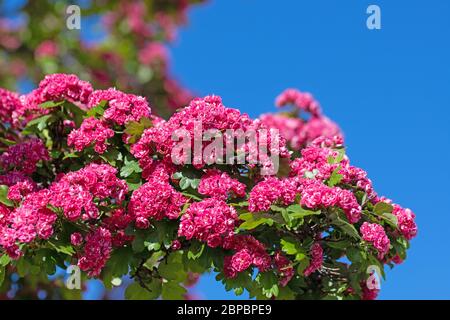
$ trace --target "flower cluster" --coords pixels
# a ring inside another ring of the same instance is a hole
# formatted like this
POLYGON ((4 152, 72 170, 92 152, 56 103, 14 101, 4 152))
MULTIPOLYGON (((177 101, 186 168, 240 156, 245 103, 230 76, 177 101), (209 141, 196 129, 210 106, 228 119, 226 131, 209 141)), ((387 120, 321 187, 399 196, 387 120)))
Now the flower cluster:
POLYGON ((18 144, 11 146, 4 152, 0 156, 0 167, 5 171, 11 171, 13 170, 22 172, 25 174, 29 175, 35 172, 38 162, 43 161, 49 160, 49 155, 48 151, 41 140, 37 139, 31 139, 31 140, 18 144))
POLYGON ((287 105, 293 105, 300 110, 302 110, 310 113, 314 116, 317 116, 321 114, 321 109, 319 104, 310 93, 305 93, 300 91, 296 89, 287 89, 279 95, 276 99, 276 106, 281 107, 287 105))
POLYGON ((73 145, 77 151, 81 151, 93 143, 94 143, 94 149, 97 153, 101 154, 105 152, 107 147, 106 144, 106 140, 114 136, 114 131, 111 129, 102 121, 92 117, 91 117, 84 120, 79 129, 74 130, 70 133, 68 137, 67 142, 69 146, 73 145))
POLYGON ((245 236, 237 235, 226 238, 223 244, 224 249, 236 251, 232 256, 225 256, 224 261, 224 273, 226 277, 231 278, 236 277, 238 273, 248 269, 252 264, 262 272, 269 270, 271 268, 272 262, 271 258, 268 254, 264 245, 260 241, 249 235, 245 236))
POLYGON ((39 104, 48 101, 61 101, 66 100, 75 103, 87 104, 89 96, 90 96, 93 90, 91 84, 85 81, 79 79, 76 75, 70 74, 54 74, 50 75, 47 75, 39 84, 38 88, 31 93, 36 103, 39 104))
POLYGON ((19 95, 13 92, 0 88, 0 123, 7 123, 10 125, 16 124, 13 118, 14 113, 15 114, 16 110, 20 110, 22 108, 22 104, 19 98, 19 95))
POLYGON ((213 197, 217 197, 226 200, 230 196, 241 197, 245 197, 246 193, 245 191, 246 185, 242 183, 237 180, 230 177, 227 173, 216 170, 208 170, 202 177, 199 184, 198 189, 199 193, 205 196, 213 197))
POLYGON ((363 240, 372 243, 381 258, 389 251, 390 245, 390 241, 385 232, 384 228, 380 224, 364 222, 361 227, 360 230, 363 240))
POLYGON ((293 203, 295 198, 296 193, 296 189, 293 189, 292 181, 286 179, 282 180, 275 177, 269 177, 254 186, 249 195, 249 212, 269 211, 271 205, 275 204, 279 201, 285 205, 293 203))
POLYGON ((217 247, 222 245, 225 237, 229 237, 233 235, 236 224, 238 218, 235 209, 227 204, 225 201, 215 198, 208 198, 198 202, 196 202, 190 205, 190 206, 181 218, 178 235, 184 237, 189 240, 194 238, 207 243, 211 247, 217 247))
POLYGON ((117 170, 109 165, 93 163, 82 169, 75 172, 71 172, 63 176, 49 188, 52 193, 50 204, 54 206, 62 209, 66 217, 70 220, 76 220, 81 216, 84 220, 97 218, 99 213, 96 201, 106 206, 108 198, 111 202, 120 204, 124 199, 128 189, 126 182, 116 178, 117 170))
POLYGON ((89 98, 88 109, 98 105, 103 101, 107 101, 108 106, 103 115, 104 119, 119 125, 123 125, 131 121, 138 121, 143 117, 150 117, 150 108, 145 98, 131 94, 127 94, 112 88, 105 90, 97 90, 92 93, 89 98))
MULTIPOLYGON (((180 165, 192 163, 197 169, 202 168, 207 164, 203 156, 203 151, 196 155, 194 144, 199 137, 202 144, 202 150, 212 142, 209 141, 202 141, 202 134, 207 132, 216 134, 219 133, 223 135, 223 140, 222 149, 217 151, 219 157, 223 157, 227 145, 234 140, 235 136, 229 136, 226 130, 231 130, 244 133, 248 130, 256 130, 264 127, 260 122, 251 120, 247 114, 242 114, 236 109, 228 108, 223 105, 220 97, 216 96, 206 96, 208 97, 195 99, 185 108, 171 116, 169 120, 160 124, 158 127, 153 127, 145 130, 140 140, 132 146, 132 152, 134 156, 140 160, 150 155, 155 151, 164 157, 168 158, 180 165), (186 135, 190 138, 189 144, 194 152, 192 159, 185 152, 179 153, 174 149, 178 143, 177 139, 172 138, 174 134, 186 135)), ((289 153, 285 146, 285 140, 278 136, 279 143, 276 150, 269 150, 279 156, 284 157, 288 157, 289 153)), ((240 146, 234 146, 236 149, 236 153, 243 152, 247 154, 246 160, 251 163, 255 160, 249 159, 248 150, 255 147, 248 144, 240 146)), ((257 136, 260 140, 265 138, 257 136)), ((270 141, 265 141, 270 146, 270 141)))
POLYGON ((308 276, 314 272, 322 267, 323 259, 323 250, 319 243, 315 242, 311 247, 310 252, 311 256, 311 260, 309 265, 304 271, 304 276, 308 276))
POLYGON ((86 235, 84 250, 83 254, 79 257, 78 261, 78 265, 82 271, 87 271, 88 275, 92 277, 99 276, 111 253, 112 247, 112 240, 110 231, 102 227, 100 227, 86 235))
POLYGON ((136 222, 136 226, 140 228, 145 229, 149 227, 150 223, 148 219, 160 220, 166 217, 170 219, 176 219, 180 215, 181 207, 185 204, 186 200, 184 196, 175 190, 167 180, 167 176, 163 176, 155 174, 151 176, 147 182, 133 192, 128 208, 129 213, 133 216, 136 222))
POLYGON ((40 190, 42 191, 32 193, 26 196, 20 207, 8 212, 9 210, 3 207, 0 222, 0 244, 14 259, 21 255, 17 243, 30 243, 37 237, 44 239, 48 239, 53 233, 53 224, 57 218, 56 214, 47 207, 51 193, 47 190, 40 190))

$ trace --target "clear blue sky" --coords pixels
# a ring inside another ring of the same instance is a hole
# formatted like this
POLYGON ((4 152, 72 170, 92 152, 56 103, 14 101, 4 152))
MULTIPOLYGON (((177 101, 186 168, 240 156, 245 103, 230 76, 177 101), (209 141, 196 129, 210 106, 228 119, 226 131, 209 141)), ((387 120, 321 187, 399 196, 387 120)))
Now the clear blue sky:
MULTIPOLYGON (((222 96, 226 105, 238 108, 255 117, 264 112, 272 111, 274 97, 286 87, 294 87, 314 93, 329 116, 340 124, 345 133, 349 154, 353 163, 367 170, 378 192, 415 211, 419 228, 419 235, 413 242, 407 261, 388 273, 387 281, 382 283, 381 298, 437 299, 450 298, 450 277, 446 274, 450 269, 449 231, 450 225, 450 172, 448 167, 450 160, 450 0, 355 0, 351 1, 331 0, 300 1, 294 0, 216 0, 190 11, 190 24, 180 32, 178 41, 172 48, 173 71, 184 84, 200 95, 217 94, 222 96), (382 13, 382 30, 370 32, 366 27, 366 8, 371 4, 380 5, 382 13)), ((209 276, 201 280, 197 290, 203 298, 232 298, 233 294, 227 293, 209 276)))

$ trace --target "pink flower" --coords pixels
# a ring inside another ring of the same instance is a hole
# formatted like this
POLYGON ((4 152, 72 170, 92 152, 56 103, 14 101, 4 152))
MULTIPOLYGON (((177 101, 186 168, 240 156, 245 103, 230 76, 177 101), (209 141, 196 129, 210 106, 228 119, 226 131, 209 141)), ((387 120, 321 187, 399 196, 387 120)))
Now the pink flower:
POLYGON ((381 225, 373 223, 364 222, 360 228, 360 231, 362 235, 362 239, 372 244, 378 252, 381 259, 384 255, 388 253, 390 248, 390 241, 386 234, 384 229, 381 225))
POLYGON ((296 186, 291 180, 281 180, 277 178, 273 177, 269 177, 254 186, 250 193, 248 203, 249 201, 249 211, 251 212, 268 211, 273 204, 280 202, 286 205, 294 202, 296 193, 297 193, 296 186))
POLYGON ((2 88, 0 88, 0 123, 8 123, 15 126, 17 125, 17 121, 13 118, 13 114, 19 110, 23 108, 22 104, 19 98, 18 94, 9 91, 2 88))
POLYGON ((304 271, 304 276, 308 276, 314 272, 322 267, 323 259, 323 250, 319 243, 318 244, 317 242, 312 245, 310 250, 311 260, 309 265, 304 271))
POLYGON ((105 90, 97 90, 93 92, 89 98, 88 108, 93 108, 103 101, 107 101, 108 106, 103 114, 103 118, 108 121, 110 121, 119 125, 123 125, 131 121, 138 121, 143 117, 150 117, 151 110, 145 98, 131 94, 127 94, 112 88, 105 90))
POLYGON ((215 198, 209 198, 201 201, 193 203, 181 218, 180 224, 178 232, 178 236, 183 236, 188 240, 194 238, 207 243, 211 247, 216 247, 221 245, 224 237, 231 236, 234 232, 235 225, 238 219, 237 214, 234 208, 228 205, 222 200, 215 198))
POLYGON ((97 153, 101 154, 105 152, 107 147, 106 144, 107 139, 114 137, 114 131, 108 127, 105 123, 100 120, 91 117, 84 120, 83 121, 80 128, 72 131, 68 136, 67 142, 69 146, 74 145, 77 151, 81 151, 90 145, 94 143, 94 149, 97 153))
POLYGON ((413 239, 417 234, 417 226, 414 220, 415 216, 413 212, 409 209, 403 209, 403 208, 399 206, 394 204, 393 206, 394 208, 392 213, 397 217, 398 223, 398 227, 400 231, 405 238, 409 240, 413 239))
POLYGON ((252 256, 249 251, 250 250, 244 249, 242 249, 233 255, 231 259, 231 267, 237 272, 241 272, 249 268, 252 263, 252 256))
POLYGON ((301 110, 306 111, 310 113, 314 116, 320 115, 321 111, 320 106, 318 103, 310 93, 303 93, 296 89, 287 89, 276 98, 276 106, 280 107, 291 104, 301 110))
POLYGON ((227 173, 216 170, 208 170, 202 177, 199 184, 198 188, 198 192, 203 195, 213 197, 217 197, 225 200, 230 196, 244 197, 246 193, 245 192, 246 186, 242 183, 235 179, 232 179, 227 173))
POLYGON ((101 165, 92 163, 84 168, 64 175, 56 182, 51 185, 51 197, 50 202, 53 206, 62 208, 66 217, 70 220, 77 220, 81 216, 85 220, 98 218, 98 208, 94 202, 94 198, 104 201, 108 200, 113 202, 119 204, 123 201, 128 190, 126 182, 116 178, 117 170, 109 165, 103 164, 101 165))
POLYGON ((181 212, 181 208, 186 202, 186 198, 180 193, 175 190, 168 181, 168 176, 163 176, 153 175, 147 180, 149 181, 133 192, 128 208, 129 213, 133 216, 136 221, 136 227, 144 229, 150 225, 148 219, 160 220, 166 217, 170 219, 177 219, 181 212))
POLYGON ((110 231, 102 227, 99 227, 89 233, 86 237, 86 242, 84 247, 83 252, 78 261, 78 265, 80 269, 87 272, 89 277, 95 277, 99 276, 108 259, 109 259, 112 248, 112 244, 111 235, 110 231))
POLYGON ((11 146, 4 152, 0 156, 0 166, 3 170, 8 171, 13 170, 20 171, 28 175, 34 173, 37 167, 37 163, 41 161, 45 161, 49 160, 49 155, 48 151, 41 140, 37 139, 31 139, 31 140, 11 146))
POLYGON ((275 266, 276 266, 281 275, 280 282, 280 286, 284 287, 288 284, 295 274, 294 268, 293 267, 291 261, 287 258, 281 253, 277 252, 274 257, 275 266))
POLYGON ((36 98, 36 103, 39 104, 46 101, 58 101, 67 100, 71 102, 79 102, 86 105, 89 97, 93 90, 91 84, 85 81, 80 80, 76 75, 70 74, 52 74, 46 76, 40 83, 38 89, 35 90, 34 95, 36 98))
POLYGON ((78 232, 74 232, 76 233, 72 233, 70 237, 71 244, 75 246, 80 246, 83 242, 83 236, 78 232))
POLYGON ((37 185, 33 182, 28 180, 24 180, 13 185, 9 188, 7 197, 11 200, 18 201, 22 201, 27 195, 36 191, 37 191, 37 185))

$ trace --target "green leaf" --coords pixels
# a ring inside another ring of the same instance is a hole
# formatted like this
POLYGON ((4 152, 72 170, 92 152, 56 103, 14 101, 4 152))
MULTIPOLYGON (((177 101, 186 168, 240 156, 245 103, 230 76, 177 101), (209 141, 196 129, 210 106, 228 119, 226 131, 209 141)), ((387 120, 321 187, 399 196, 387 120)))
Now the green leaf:
POLYGON ((327 185, 331 187, 333 187, 341 182, 343 178, 343 175, 338 173, 340 171, 341 167, 342 166, 338 166, 332 173, 330 177, 327 181, 327 185))
POLYGON ((383 213, 381 217, 391 225, 392 227, 397 228, 398 224, 398 219, 394 214, 390 213, 383 213))
POLYGON ((279 292, 278 283, 278 279, 276 275, 272 272, 264 272, 258 274, 257 279, 262 288, 263 295, 264 295, 268 298, 277 297, 279 292))
POLYGON ((183 281, 186 275, 184 271, 184 266, 180 263, 166 263, 165 261, 161 263, 160 264, 158 268, 158 273, 164 278, 168 280, 172 280, 183 281))
POLYGON ((360 250, 358 249, 353 247, 349 247, 346 252, 346 254, 349 260, 353 263, 360 263, 362 262, 364 258, 360 250))
POLYGON ((382 215, 385 213, 392 213, 393 209, 393 207, 392 205, 385 202, 378 202, 374 207, 374 213, 378 215, 382 215))
POLYGON ((264 217, 258 216, 258 212, 257 214, 248 213, 244 213, 239 216, 240 219, 245 221, 239 226, 239 229, 244 230, 251 230, 257 228, 259 225, 264 224, 273 224, 273 220, 264 217))
POLYGON ((17 274, 21 277, 23 277, 29 274, 31 265, 23 256, 17 263, 16 267, 17 271, 17 274))
POLYGON ((125 157, 124 161, 125 159, 124 165, 121 169, 120 172, 120 176, 124 178, 126 178, 133 174, 134 173, 138 173, 142 172, 142 170, 139 165, 139 164, 136 160, 132 160, 130 161, 125 157))
POLYGON ((0 137, 0 142, 6 145, 7 146, 11 146, 16 144, 16 142, 12 140, 7 139, 2 137, 0 137))
POLYGON ((185 177, 182 177, 179 183, 180 188, 183 190, 184 190, 188 189, 190 185, 190 181, 189 178, 185 177))
POLYGON ((11 258, 6 254, 2 254, 4 255, 0 256, 0 266, 5 267, 11 262, 11 258))
POLYGON ((5 277, 5 267, 1 266, 0 267, 0 287, 1 287, 4 281, 5 277))
POLYGON ((7 197, 9 191, 9 187, 5 185, 0 185, 0 203, 1 203, 9 207, 13 207, 14 205, 14 203, 10 200, 7 197))
POLYGON ((27 123, 26 128, 30 128, 36 126, 38 130, 38 131, 42 131, 45 127, 46 128, 49 122, 49 120, 54 116, 51 114, 47 115, 45 115, 32 120, 27 123))
POLYGON ((40 104, 39 107, 45 109, 49 109, 61 106, 63 103, 64 105, 64 101, 55 102, 53 101, 47 101, 45 102, 40 104))
POLYGON ((357 239, 357 240, 361 240, 361 237, 355 227, 351 224, 345 221, 338 216, 337 216, 333 219, 332 223, 336 226, 339 227, 342 231, 351 237, 357 239))
POLYGON ((301 218, 312 215, 320 215, 321 213, 321 211, 320 210, 316 211, 308 210, 301 207, 301 205, 297 204, 293 204, 295 205, 290 205, 290 206, 286 208, 289 213, 290 217, 294 219, 301 218))
POLYGON ((79 158, 79 156, 77 154, 73 153, 67 153, 69 154, 65 154, 63 158, 63 160, 65 160, 69 158, 79 158))
POLYGON ((54 250, 55 249, 57 252, 62 253, 71 256, 75 253, 75 251, 72 246, 73 245, 63 243, 58 241, 48 241, 48 242, 54 250))
POLYGON ((199 258, 202 254, 205 248, 205 244, 203 244, 199 242, 194 242, 189 249, 187 253, 187 257, 192 260, 195 260, 199 258))
POLYGON ((334 242, 328 241, 325 242, 327 246, 331 248, 338 249, 342 250, 348 248, 351 244, 351 242, 346 240, 341 240, 343 241, 338 241, 334 242))
POLYGON ((140 284, 136 282, 129 285, 125 291, 125 298, 128 300, 150 300, 157 299, 161 294, 161 283, 159 279, 154 279, 151 283, 147 285, 147 288, 143 288, 140 284))
POLYGON ((132 144, 138 141, 139 139, 142 135, 145 129, 150 128, 152 125, 152 121, 148 118, 142 117, 139 122, 133 121, 128 122, 125 126, 125 128, 124 133, 128 134, 130 136, 129 141, 132 144))
POLYGON ((96 106, 90 109, 86 112, 86 117, 93 117, 98 118, 102 116, 103 116, 105 110, 105 106, 107 102, 108 101, 103 100, 96 106))
POLYGON ((282 251, 289 255, 295 255, 298 253, 298 249, 295 243, 290 240, 284 238, 280 240, 281 248, 282 246, 282 251))
POLYGON ((170 281, 162 284, 162 298, 165 300, 184 300, 185 295, 187 292, 186 288, 185 288, 178 283, 176 282, 170 281))

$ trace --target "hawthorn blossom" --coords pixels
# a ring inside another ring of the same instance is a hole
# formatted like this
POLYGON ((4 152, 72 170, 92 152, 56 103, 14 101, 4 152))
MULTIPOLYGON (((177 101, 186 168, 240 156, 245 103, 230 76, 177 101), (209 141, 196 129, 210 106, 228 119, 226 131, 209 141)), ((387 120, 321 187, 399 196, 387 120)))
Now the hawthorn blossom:
POLYGON ((38 139, 33 139, 8 147, 8 149, 0 155, 0 168, 6 171, 10 171, 12 170, 19 171, 25 174, 29 175, 35 172, 37 167, 37 163, 41 161, 46 161, 50 159, 48 151, 42 141, 38 139))
POLYGON ((103 113, 103 118, 108 121, 110 121, 119 125, 123 125, 131 121, 138 121, 143 117, 150 117, 151 110, 148 103, 144 97, 124 93, 113 88, 105 90, 97 90, 92 93, 89 98, 88 108, 93 108, 103 101, 107 101, 108 106, 103 113))
POLYGON ((295 275, 295 271, 290 260, 281 253, 277 252, 274 257, 275 266, 280 274, 280 286, 285 287, 295 275))
POLYGON ((177 236, 182 236, 189 240, 194 238, 207 243, 208 246, 213 247, 217 247, 222 245, 224 237, 229 237, 234 233, 234 229, 238 219, 235 209, 222 200, 215 198, 209 198, 198 202, 192 203, 185 213, 182 215, 177 236))
POLYGON ((304 270, 304 276, 308 276, 314 272, 322 267, 323 259, 323 250, 319 243, 315 242, 311 247, 310 252, 311 258, 309 266, 304 270))
POLYGON ((148 181, 133 192, 128 208, 130 215, 132 215, 138 228, 144 229, 148 228, 150 224, 149 219, 160 220, 166 217, 170 219, 177 219, 181 212, 181 208, 186 202, 186 198, 180 193, 176 191, 168 181, 166 176, 162 176, 154 175, 148 179, 148 181))
POLYGON ((237 180, 230 177, 227 173, 216 170, 208 170, 202 177, 199 184, 198 188, 198 192, 203 195, 211 197, 217 197, 222 199, 226 199, 230 196, 244 197, 246 193, 245 192, 246 186, 242 183, 237 180))
POLYGON ((78 260, 78 265, 82 271, 86 271, 89 277, 95 277, 99 276, 102 270, 110 256, 112 249, 112 245, 111 232, 101 226, 86 235, 85 244, 83 248, 83 252, 78 260))
POLYGON ((417 226, 414 220, 416 215, 409 209, 405 209, 395 204, 393 206, 393 210, 392 214, 396 216, 398 223, 398 227, 402 235, 408 240, 413 239, 417 234, 417 226))
POLYGON ((102 121, 92 117, 89 117, 83 121, 79 129, 72 130, 68 136, 67 142, 69 146, 73 145, 77 151, 81 151, 90 145, 94 143, 94 149, 97 153, 101 154, 105 152, 107 147, 106 143, 107 139, 114 137, 114 131, 111 129, 102 121))
POLYGON ((380 224, 364 222, 360 228, 360 231, 362 235, 363 240, 367 241, 367 242, 371 243, 378 252, 380 258, 382 258, 389 252, 390 246, 390 241, 385 232, 384 228, 380 224))
POLYGON ((310 93, 306 93, 302 92, 296 89, 287 89, 279 95, 276 99, 276 106, 280 107, 291 104, 295 106, 295 107, 299 109, 310 113, 314 116, 319 116, 321 113, 321 109, 319 104, 310 93))
POLYGON ((109 165, 92 163, 84 168, 64 175, 50 187, 52 193, 50 202, 53 206, 62 208, 66 217, 70 220, 77 220, 80 216, 85 220, 98 218, 99 209, 94 201, 96 199, 103 201, 109 200, 119 204, 123 201, 128 189, 126 182, 116 178, 117 170, 109 165))

